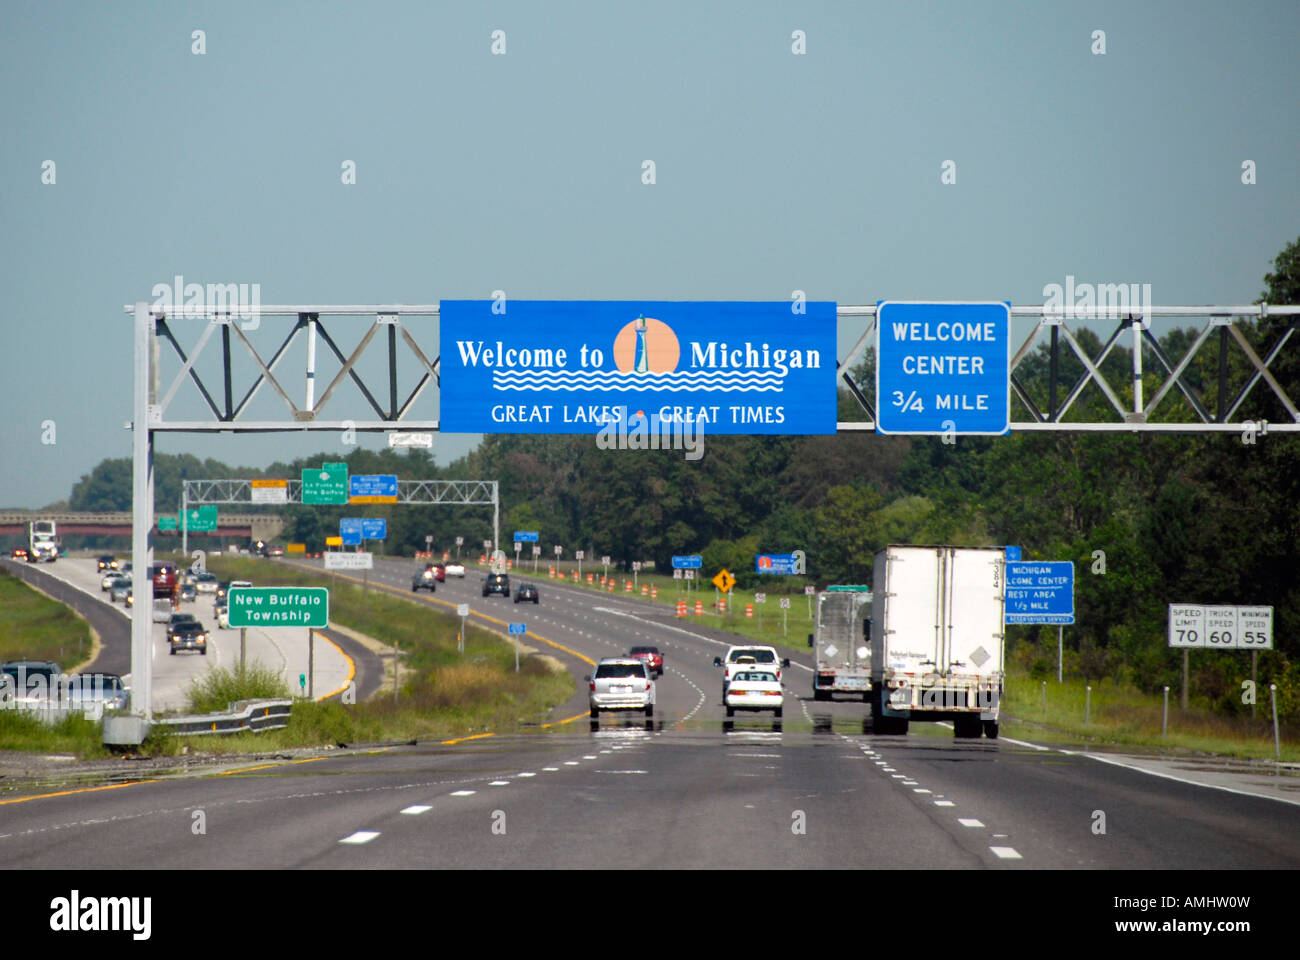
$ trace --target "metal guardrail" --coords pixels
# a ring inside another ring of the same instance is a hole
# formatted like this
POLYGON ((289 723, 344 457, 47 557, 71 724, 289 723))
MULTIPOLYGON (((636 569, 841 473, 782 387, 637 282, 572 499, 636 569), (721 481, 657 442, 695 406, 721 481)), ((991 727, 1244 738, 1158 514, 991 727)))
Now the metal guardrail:
POLYGON ((242 701, 230 704, 228 712, 220 714, 198 715, 170 718, 154 719, 151 724, 169 735, 206 735, 286 728, 294 700, 275 699, 266 700, 242 701))

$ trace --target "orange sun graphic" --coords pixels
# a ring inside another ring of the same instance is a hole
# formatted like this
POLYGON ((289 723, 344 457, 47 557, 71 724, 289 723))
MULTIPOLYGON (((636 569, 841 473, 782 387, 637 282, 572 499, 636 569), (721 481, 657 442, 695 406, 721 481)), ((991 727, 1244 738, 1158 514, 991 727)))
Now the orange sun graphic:
MULTIPOLYGON (((674 331, 666 324, 654 318, 645 318, 648 361, 648 373, 668 373, 676 369, 680 356, 680 346, 674 331)), ((637 340, 636 320, 625 325, 616 336, 613 345, 613 359, 618 370, 625 373, 633 372, 635 368, 637 340)))

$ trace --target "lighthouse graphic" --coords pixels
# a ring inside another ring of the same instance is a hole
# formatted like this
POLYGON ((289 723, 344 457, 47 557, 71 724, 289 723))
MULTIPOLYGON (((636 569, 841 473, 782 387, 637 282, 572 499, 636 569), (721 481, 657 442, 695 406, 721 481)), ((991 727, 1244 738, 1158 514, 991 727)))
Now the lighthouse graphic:
POLYGON ((634 358, 634 371, 640 373, 646 373, 649 369, 649 357, 647 339, 647 326, 644 316, 639 316, 635 322, 636 341, 634 358))

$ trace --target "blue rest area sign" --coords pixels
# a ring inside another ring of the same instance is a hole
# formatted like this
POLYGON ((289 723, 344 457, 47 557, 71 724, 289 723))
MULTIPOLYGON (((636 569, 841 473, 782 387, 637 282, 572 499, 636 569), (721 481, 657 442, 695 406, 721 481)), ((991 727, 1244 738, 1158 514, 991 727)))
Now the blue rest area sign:
POLYGON ((1004 435, 1010 430, 1010 302, 976 302, 956 303, 881 301, 877 306, 876 400, 877 432, 883 434, 943 435, 1004 435))
POLYGON ((363 518, 361 521, 361 533, 362 539, 366 539, 381 540, 386 539, 386 518, 363 518))
POLYGON ((1023 561, 1006 563, 1005 613, 1004 619, 1007 624, 1041 624, 1068 625, 1074 623, 1074 565, 1072 561, 1023 561))
POLYGON ((339 522, 339 533, 343 546, 360 546, 362 539, 362 522, 360 518, 341 518, 339 522))
POLYGON ((396 475, 352 475, 348 478, 349 486, 349 502, 354 503, 396 503, 398 498, 398 483, 396 475))
POLYGON ((702 555, 674 555, 672 558, 672 565, 674 569, 702 569, 702 555))
POLYGON ((513 542, 539 542, 539 533, 536 531, 514 531, 513 542))
POLYGON ((513 635, 521 635, 526 634, 526 624, 519 622, 511 622, 509 625, 509 633, 513 635))
POLYGON ((447 433, 570 433, 598 435, 621 449, 655 449, 706 434, 826 435, 836 433, 837 330, 835 302, 608 301, 445 300, 440 302, 440 428, 447 433))

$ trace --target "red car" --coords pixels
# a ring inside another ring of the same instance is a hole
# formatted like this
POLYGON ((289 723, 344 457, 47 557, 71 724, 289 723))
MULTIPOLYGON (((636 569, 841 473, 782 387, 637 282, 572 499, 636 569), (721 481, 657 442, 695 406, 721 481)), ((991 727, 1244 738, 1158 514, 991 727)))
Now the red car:
POLYGON ((651 646, 635 646, 630 651, 629 658, 641 660, 646 663, 649 670, 657 677, 663 677, 663 657, 657 647, 651 646))
POLYGON ((27 552, 26 548, 21 547, 17 547, 12 549, 11 558, 14 559, 27 559, 27 552))

